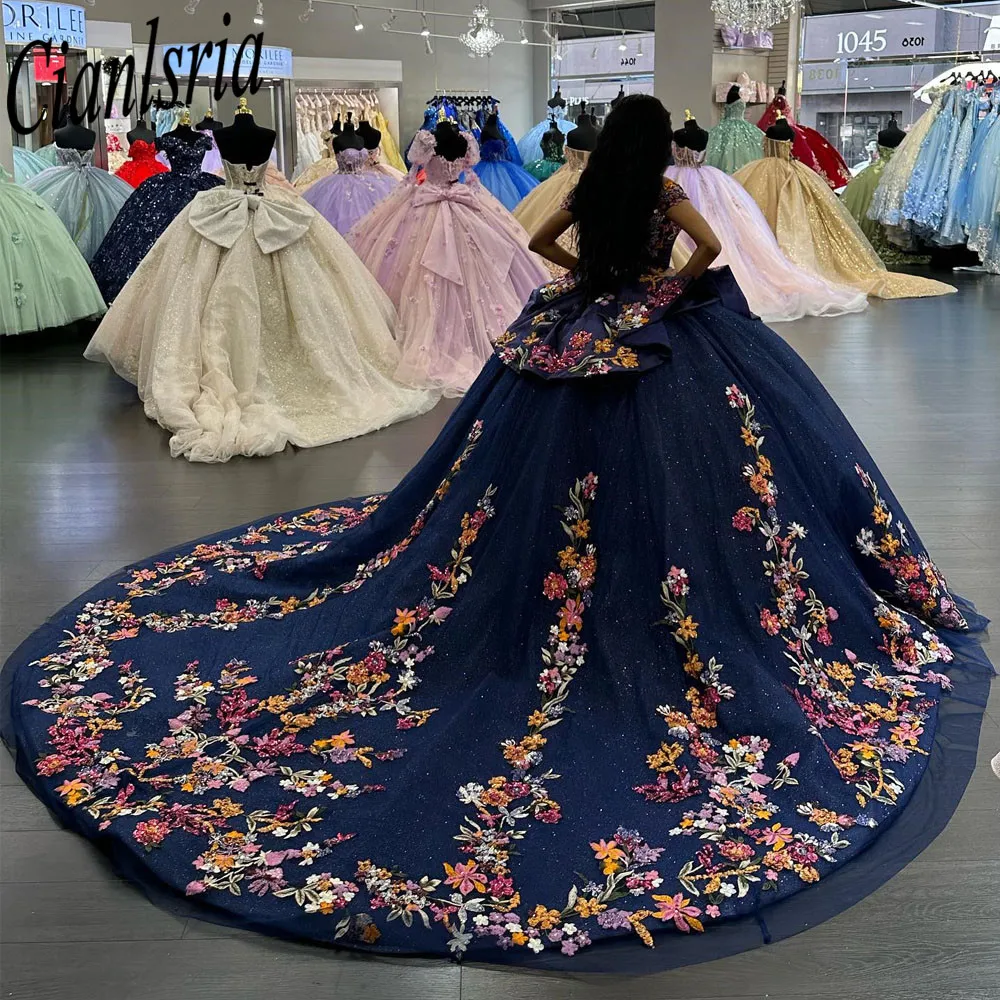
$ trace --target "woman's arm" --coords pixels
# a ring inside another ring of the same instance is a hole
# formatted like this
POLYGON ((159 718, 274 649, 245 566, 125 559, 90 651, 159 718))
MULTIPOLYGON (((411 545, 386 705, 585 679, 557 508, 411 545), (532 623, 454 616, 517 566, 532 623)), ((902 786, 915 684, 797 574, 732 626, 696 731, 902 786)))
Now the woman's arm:
POLYGON ((702 276, 721 252, 721 244, 709 224, 687 199, 669 208, 668 217, 682 229, 696 244, 695 250, 685 266, 678 272, 678 276, 694 279, 702 276))
POLYGON ((567 251, 557 242, 559 238, 573 223, 573 216, 568 210, 560 209, 547 219, 532 236, 529 243, 529 249, 555 264, 572 272, 578 266, 578 258, 567 251))

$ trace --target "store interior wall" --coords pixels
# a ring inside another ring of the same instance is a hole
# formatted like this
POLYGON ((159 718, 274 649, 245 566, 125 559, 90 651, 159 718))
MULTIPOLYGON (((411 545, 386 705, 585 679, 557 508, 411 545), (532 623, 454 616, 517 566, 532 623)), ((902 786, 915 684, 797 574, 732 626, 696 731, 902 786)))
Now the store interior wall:
MULTIPOLYGON (((194 16, 187 14, 180 0, 165 5, 162 0, 97 0, 93 8, 87 7, 88 17, 131 23, 136 45, 149 40, 148 20, 159 17, 158 44, 217 41, 227 35, 221 19, 228 10, 233 19, 227 36, 237 42, 249 33, 263 30, 266 44, 291 48, 297 57, 310 57, 401 60, 404 69, 399 99, 400 132, 404 143, 420 125, 426 101, 436 93, 486 90, 502 101, 501 114, 513 134, 519 136, 541 117, 545 96, 535 103, 531 46, 502 44, 489 59, 470 58, 468 50, 455 39, 431 38, 434 55, 427 55, 423 37, 385 33, 380 26, 388 12, 360 9, 365 31, 355 32, 352 9, 317 3, 315 13, 305 24, 298 19, 306 5, 300 0, 265 0, 265 26, 261 29, 252 24, 256 0, 202 0, 194 16)), ((493 17, 529 18, 527 0, 490 0, 493 17)), ((431 31, 457 35, 466 28, 464 19, 429 16, 431 31)), ((472 6, 471 0, 434 0, 433 9, 469 14, 472 6)), ((419 31, 419 21, 401 8, 396 27, 419 31)), ((517 41, 517 24, 506 20, 496 25, 507 38, 517 41)))

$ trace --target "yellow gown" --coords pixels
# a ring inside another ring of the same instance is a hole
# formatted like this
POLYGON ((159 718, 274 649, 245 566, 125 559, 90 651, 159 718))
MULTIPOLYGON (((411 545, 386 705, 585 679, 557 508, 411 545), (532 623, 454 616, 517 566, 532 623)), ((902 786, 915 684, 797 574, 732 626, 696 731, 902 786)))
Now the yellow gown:
POLYGON ((747 164, 734 174, 735 179, 744 186, 762 210, 784 253, 795 263, 829 281, 858 288, 869 295, 885 299, 944 295, 957 291, 951 285, 918 276, 889 272, 849 212, 817 174, 791 157, 792 142, 764 138, 764 158, 747 164))
POLYGON ((405 162, 392 136, 388 122, 381 112, 377 111, 372 122, 373 127, 382 133, 381 145, 382 161, 405 175, 406 171, 405 162))
POLYGON ((338 171, 337 161, 333 153, 333 136, 328 133, 324 136, 324 145, 322 157, 310 165, 294 182, 295 188, 301 195, 320 180, 338 171))

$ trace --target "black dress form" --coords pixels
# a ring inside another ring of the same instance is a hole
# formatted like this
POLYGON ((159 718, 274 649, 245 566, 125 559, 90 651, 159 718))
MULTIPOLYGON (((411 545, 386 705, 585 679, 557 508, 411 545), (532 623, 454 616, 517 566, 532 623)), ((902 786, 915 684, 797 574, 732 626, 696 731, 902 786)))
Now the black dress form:
POLYGON ((208 131, 215 132, 220 130, 225 126, 215 118, 213 113, 210 109, 206 111, 205 117, 194 127, 199 131, 204 132, 208 131))
POLYGON ((366 149, 371 150, 375 150, 380 146, 382 135, 380 131, 376 129, 366 120, 362 120, 358 125, 357 132, 363 141, 366 149))
POLYGON ((732 104, 741 99, 741 90, 739 86, 734 84, 730 88, 727 94, 726 103, 728 105, 732 104))
POLYGON ((146 142, 151 144, 155 142, 156 138, 156 133, 148 125, 144 119, 140 119, 135 128, 127 133, 127 139, 130 145, 138 141, 146 142))
POLYGON ((879 146, 895 149, 901 144, 906 134, 899 127, 895 117, 891 117, 887 127, 878 133, 877 141, 879 146))
POLYGON ((245 98, 241 98, 238 111, 232 125, 218 130, 215 134, 216 143, 223 159, 235 164, 243 164, 249 167, 259 166, 267 162, 274 148, 277 136, 273 130, 257 126, 245 98))
POLYGON ((498 141, 506 144, 505 139, 499 128, 498 121, 498 113, 492 112, 486 119, 481 131, 481 142, 490 141, 498 141))
POLYGON ((73 124, 68 124, 56 130, 53 135, 56 146, 62 149, 71 149, 86 152, 92 151, 95 147, 97 138, 97 133, 88 128, 73 124))
POLYGON ((347 121, 343 124, 342 131, 335 138, 333 144, 333 148, 335 152, 341 152, 351 149, 361 150, 365 148, 365 143, 361 136, 357 133, 352 117, 353 112, 347 112, 347 121))
POLYGON ((340 135, 342 131, 342 124, 339 112, 336 119, 332 124, 331 131, 334 135, 340 135))
POLYGON ((547 103, 548 107, 553 110, 566 107, 566 102, 561 93, 561 88, 557 86, 556 90, 553 96, 547 103))
POLYGON ((460 133, 457 125, 447 121, 442 121, 437 124, 434 130, 436 142, 436 153, 448 161, 453 162, 465 156, 468 150, 468 142, 460 133))
POLYGON ((792 142, 795 138, 795 134, 788 122, 783 116, 767 129, 765 134, 767 138, 779 141, 787 141, 792 142))
POLYGON ((617 107, 626 96, 624 91, 623 86, 620 86, 619 92, 616 96, 610 103, 612 108, 617 107))
POLYGON ((598 133, 593 117, 586 112, 585 105, 581 103, 576 121, 578 126, 568 134, 566 140, 566 145, 575 150, 590 152, 596 148, 598 133))
POLYGON ((185 110, 177 126, 172 130, 171 134, 190 145, 192 145, 199 141, 202 137, 200 132, 196 132, 192 127, 190 121, 190 114, 185 110))
POLYGON ((700 127, 695 118, 689 118, 685 122, 682 132, 684 137, 683 148, 687 148, 697 152, 704 152, 707 147, 709 137, 709 133, 700 127))

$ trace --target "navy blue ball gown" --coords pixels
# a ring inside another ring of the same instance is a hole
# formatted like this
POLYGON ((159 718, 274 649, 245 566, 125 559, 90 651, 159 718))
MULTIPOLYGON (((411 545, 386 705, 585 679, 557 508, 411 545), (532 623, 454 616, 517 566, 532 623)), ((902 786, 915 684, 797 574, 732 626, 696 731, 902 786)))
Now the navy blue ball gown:
POLYGON ((623 295, 588 302, 570 278, 540 289, 426 456, 395 491, 286 513, 177 548, 118 573, 70 605, 21 645, 4 668, 3 730, 23 778, 66 825, 94 841, 154 899, 184 913, 286 937, 374 952, 431 955, 550 968, 636 972, 697 962, 788 936, 849 906, 903 867, 946 823, 971 773, 991 668, 974 635, 986 622, 950 591, 849 423, 798 355, 750 314, 727 271, 687 286, 665 270, 677 231, 665 213, 684 194, 669 181, 652 240, 659 264, 623 295))
POLYGON ((148 178, 131 194, 106 235, 91 264, 91 270, 108 304, 114 301, 139 265, 171 223, 199 192, 221 186, 224 182, 220 177, 201 171, 206 154, 214 147, 210 136, 199 134, 196 141, 188 142, 168 133, 156 140, 157 149, 164 153, 170 161, 171 171, 148 178))

